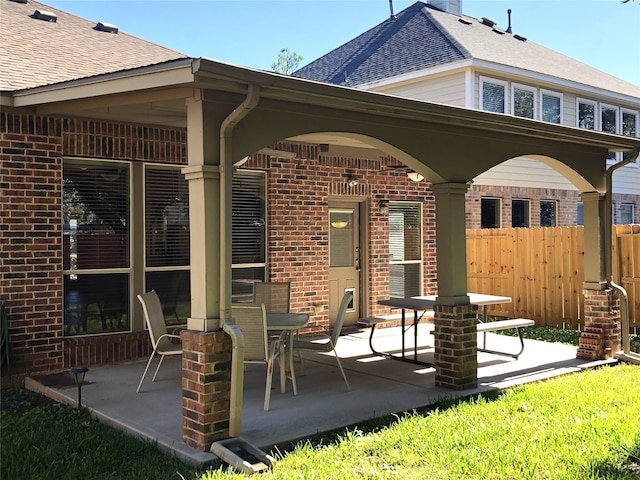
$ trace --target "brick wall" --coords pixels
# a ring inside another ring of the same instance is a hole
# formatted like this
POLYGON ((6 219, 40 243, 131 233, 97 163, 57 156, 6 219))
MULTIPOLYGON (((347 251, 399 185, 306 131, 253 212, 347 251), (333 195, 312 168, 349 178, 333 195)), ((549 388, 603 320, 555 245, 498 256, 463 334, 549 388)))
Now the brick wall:
POLYGON ((0 224, 0 258, 2 262, 0 297, 5 300, 9 323, 11 362, 12 372, 55 370, 63 366, 62 312, 62 120, 30 115, 15 115, 3 110, 0 114, 0 208, 2 220, 0 224))
POLYGON ((2 267, 0 275, 0 298, 4 300, 9 321, 11 364, 13 374, 60 370, 79 364, 92 365, 124 361, 148 357, 150 345, 146 332, 63 338, 62 291, 63 287, 62 202, 62 156, 116 159, 184 164, 186 160, 186 132, 182 130, 143 127, 88 120, 44 117, 7 110, 0 112, 0 256, 2 267))

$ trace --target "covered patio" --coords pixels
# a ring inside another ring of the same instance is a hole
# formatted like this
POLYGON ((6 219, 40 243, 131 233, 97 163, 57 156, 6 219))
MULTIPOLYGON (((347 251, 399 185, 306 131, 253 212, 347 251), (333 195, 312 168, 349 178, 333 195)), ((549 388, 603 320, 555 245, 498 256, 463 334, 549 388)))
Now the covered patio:
MULTIPOLYGON (((525 339, 525 351, 518 360, 494 354, 480 353, 478 357, 478 387, 461 392, 435 387, 435 369, 424 368, 371 355, 368 343, 368 331, 354 329, 340 337, 338 348, 352 391, 347 391, 334 358, 330 355, 304 352, 305 376, 298 372, 298 396, 293 396, 290 381, 283 395, 277 386, 272 390, 270 411, 263 411, 265 365, 248 364, 245 373, 242 430, 242 438, 268 452, 275 446, 286 446, 291 442, 374 418, 424 407, 444 398, 455 398, 531 382, 602 365, 607 362, 590 362, 576 358, 576 347, 525 339)), ((160 448, 196 465, 205 464, 215 459, 213 454, 188 446, 182 438, 181 362, 179 358, 167 358, 155 383, 146 381, 140 394, 136 394, 136 387, 145 365, 145 361, 89 369, 82 391, 82 403, 101 421, 147 441, 156 442, 160 448)), ((37 376, 27 379, 27 387, 74 406, 77 402, 77 390, 70 372, 60 374, 37 376)), ((419 328, 420 359, 433 360, 432 324, 421 324, 419 328)), ((399 327, 391 327, 376 333, 376 346, 393 351, 399 348, 399 327)), ((506 350, 518 350, 518 338, 490 334, 489 341, 493 346, 506 350)))
MULTIPOLYGON (((525 155, 548 164, 568 177, 583 193, 585 234, 585 288, 592 302, 584 315, 600 318, 604 301, 604 322, 611 322, 615 309, 615 294, 607 290, 610 273, 607 257, 611 207, 607 202, 607 154, 616 151, 632 152, 632 161, 640 149, 640 139, 607 134, 515 117, 417 101, 311 82, 201 59, 184 59, 151 67, 84 79, 19 93, 14 99, 14 107, 31 108, 45 115, 73 115, 89 118, 127 121, 143 125, 164 125, 186 129, 188 165, 182 169, 189 186, 191 311, 182 339, 184 351, 181 376, 183 400, 167 418, 182 423, 182 440, 192 447, 206 453, 213 441, 232 436, 247 436, 259 446, 288 439, 265 440, 272 427, 260 429, 261 437, 251 438, 255 424, 243 399, 243 358, 235 348, 242 335, 233 326, 231 315, 232 294, 231 225, 232 181, 234 165, 249 155, 282 140, 369 148, 381 155, 390 155, 430 181, 435 200, 437 281, 433 343, 434 371, 422 375, 408 388, 433 389, 436 396, 466 394, 485 388, 483 377, 494 378, 495 373, 484 374, 483 357, 476 354, 475 320, 477 307, 470 305, 467 293, 465 230, 465 195, 475 176, 508 159, 525 155)), ((394 384, 384 388, 376 381, 374 399, 385 392, 385 398, 403 401, 394 384)), ((315 410, 327 412, 321 420, 329 419, 336 403, 325 399, 324 405, 315 410)), ((369 408, 364 415, 412 408, 403 404, 393 408, 369 408)), ((518 370, 505 376, 520 376, 525 355, 517 362, 505 362, 518 370)), ((319 388, 324 384, 311 375, 300 381, 300 391, 306 379, 319 388)), ((370 310, 379 298, 368 297, 364 311, 370 310)), ((357 421, 358 401, 348 401, 356 409, 350 417, 357 421)), ((113 404, 127 405, 125 392, 113 404)), ((547 362, 548 354, 538 354, 534 361, 547 362)), ((429 403, 429 396, 422 394, 418 406, 429 403)), ((133 283, 142 288, 142 276, 137 274, 133 283)), ((248 370, 244 382, 248 386, 252 381, 248 370)), ((274 411, 281 399, 273 395, 274 411)), ((326 300, 326 291, 319 292, 320 301, 326 300)), ((616 342, 614 332, 606 339, 616 342)), ((577 363, 568 356, 563 361, 577 363)))

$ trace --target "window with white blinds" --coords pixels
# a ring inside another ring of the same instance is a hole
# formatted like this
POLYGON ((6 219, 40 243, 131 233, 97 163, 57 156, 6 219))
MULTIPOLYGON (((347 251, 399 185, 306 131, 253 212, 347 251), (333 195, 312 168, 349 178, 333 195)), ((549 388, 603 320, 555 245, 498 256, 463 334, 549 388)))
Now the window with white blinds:
POLYGON ((266 269, 266 178, 264 173, 239 170, 233 175, 232 202, 232 261, 233 265, 232 280, 232 294, 234 302, 251 301, 253 286, 254 281, 264 281, 266 269))
POLYGON ((145 291, 155 290, 160 299, 167 324, 185 324, 190 314, 190 236, 188 183, 179 167, 146 165, 144 170, 145 214, 145 291))
POLYGON ((63 165, 63 258, 64 280, 64 335, 78 335, 129 330, 130 208, 130 169, 128 163, 86 160, 65 159, 63 165))
POLYGON ((562 99, 561 95, 543 91, 541 91, 541 119, 546 122, 560 124, 562 120, 562 99))
POLYGON ((389 206, 389 247, 390 269, 390 296, 395 297, 408 297, 420 295, 422 291, 422 224, 421 203, 395 203, 391 202, 389 206))
POLYGON ((145 241, 146 267, 175 266, 188 266, 190 262, 189 208, 188 183, 181 172, 180 168, 174 168, 154 166, 146 166, 145 171, 145 241))

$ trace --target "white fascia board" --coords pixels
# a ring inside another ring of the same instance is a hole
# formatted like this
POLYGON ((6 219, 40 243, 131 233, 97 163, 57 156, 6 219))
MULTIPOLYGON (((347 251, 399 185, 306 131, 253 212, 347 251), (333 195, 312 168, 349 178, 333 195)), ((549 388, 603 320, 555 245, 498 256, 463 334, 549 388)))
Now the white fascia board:
POLYGON ((192 59, 177 62, 127 71, 119 72, 42 87, 17 92, 13 93, 13 107, 26 107, 64 101, 92 98, 92 97, 146 90, 156 88, 188 84, 194 82, 194 76, 191 68, 192 59))

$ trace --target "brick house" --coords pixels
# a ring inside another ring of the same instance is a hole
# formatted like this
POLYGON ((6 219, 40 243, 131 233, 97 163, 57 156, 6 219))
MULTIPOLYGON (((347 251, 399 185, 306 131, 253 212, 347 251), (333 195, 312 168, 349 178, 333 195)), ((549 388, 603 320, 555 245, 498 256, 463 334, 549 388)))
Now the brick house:
POLYGON ((470 180, 506 159, 535 152, 564 171, 585 196, 586 286, 599 301, 605 284, 602 209, 606 187, 604 171, 608 152, 638 152, 638 139, 501 116, 490 113, 321 84, 187 56, 117 31, 115 26, 87 21, 37 2, 0 0, 0 168, 2 277, 0 295, 8 311, 12 370, 21 374, 148 358, 149 342, 135 294, 154 289, 160 294, 168 323, 187 323, 182 345, 198 360, 183 362, 183 374, 201 394, 196 409, 214 411, 209 415, 184 411, 185 418, 196 418, 185 431, 186 442, 205 450, 212 439, 229 435, 229 378, 230 340, 220 327, 230 316, 231 302, 247 300, 253 280, 292 281, 291 309, 311 314, 310 330, 328 326, 341 292, 351 288, 358 295, 348 321, 389 312, 376 303, 382 298, 439 292, 435 310, 437 382, 445 388, 466 389, 477 384, 476 337, 465 332, 473 322, 466 292, 465 197, 470 180), (432 183, 410 181, 407 167, 432 183), (201 374, 214 368, 218 376, 201 374))
MULTIPOLYGON (((502 28, 491 19, 477 19, 462 14, 462 0, 431 0, 416 3, 293 73, 294 76, 411 98, 512 115, 581 128, 605 131, 636 137, 640 136, 640 88, 540 45, 510 27, 502 28)), ((530 157, 511 159, 477 176, 468 194, 468 228, 560 226, 583 224, 582 205, 577 188, 560 172, 530 157)), ((637 160, 614 173, 613 223, 640 223, 640 164, 637 160)), ((608 165, 621 160, 623 154, 611 154, 608 165)))

